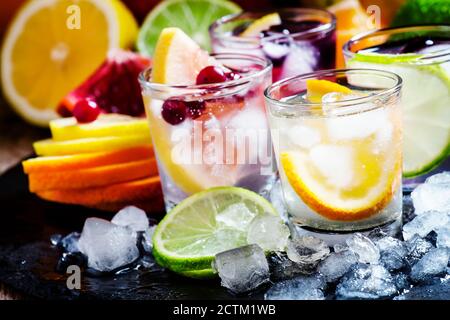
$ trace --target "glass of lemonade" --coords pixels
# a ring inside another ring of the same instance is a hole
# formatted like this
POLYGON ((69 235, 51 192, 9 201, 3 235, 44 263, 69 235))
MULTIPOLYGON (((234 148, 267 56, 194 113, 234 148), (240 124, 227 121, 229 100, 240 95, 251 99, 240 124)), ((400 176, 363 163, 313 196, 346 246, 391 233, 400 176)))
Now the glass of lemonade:
POLYGON ((402 101, 404 128, 404 144, 403 181, 404 189, 408 191, 424 181, 428 176, 443 171, 450 170, 450 26, 438 26, 418 26, 384 29, 356 36, 344 45, 344 52, 347 66, 353 68, 374 68, 394 72, 403 78, 402 101))
POLYGON ((142 92, 148 118, 160 174, 165 203, 168 210, 188 196, 211 187, 222 186, 240 186, 262 194, 273 183, 274 171, 273 155, 269 129, 265 111, 263 90, 271 83, 271 63, 267 59, 241 54, 218 54, 212 56, 226 68, 240 74, 239 78, 215 84, 189 85, 169 85, 154 83, 151 79, 151 68, 140 75, 142 92))
POLYGON ((300 8, 285 8, 272 13, 265 12, 247 12, 223 17, 211 25, 210 30, 213 52, 231 52, 252 54, 270 59, 273 65, 273 77, 274 81, 303 73, 335 67, 335 44, 336 40, 335 31, 335 17, 330 13, 324 10, 300 8), (244 32, 257 20, 260 32, 250 35, 244 32), (267 17, 276 15, 275 21, 267 22, 267 17), (263 24, 267 24, 265 29, 263 24))
POLYGON ((274 83, 265 91, 266 105, 285 203, 292 222, 299 226, 319 230, 336 232, 343 231, 363 230, 397 221, 402 212, 401 166, 402 158, 402 129, 400 101, 401 79, 391 72, 366 69, 343 69, 320 71, 293 77, 274 83))

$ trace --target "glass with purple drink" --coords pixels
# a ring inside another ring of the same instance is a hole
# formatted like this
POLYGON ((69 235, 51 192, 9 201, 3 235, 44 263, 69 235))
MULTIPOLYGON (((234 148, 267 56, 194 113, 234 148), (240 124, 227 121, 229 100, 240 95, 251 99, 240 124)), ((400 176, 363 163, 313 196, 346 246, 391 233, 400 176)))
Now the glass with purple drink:
POLYGON ((335 18, 331 13, 320 9, 290 8, 270 13, 247 12, 223 17, 211 25, 210 30, 213 51, 217 53, 226 52, 244 53, 269 58, 273 65, 273 80, 275 81, 300 74, 325 69, 335 68, 335 27, 336 23, 335 18))

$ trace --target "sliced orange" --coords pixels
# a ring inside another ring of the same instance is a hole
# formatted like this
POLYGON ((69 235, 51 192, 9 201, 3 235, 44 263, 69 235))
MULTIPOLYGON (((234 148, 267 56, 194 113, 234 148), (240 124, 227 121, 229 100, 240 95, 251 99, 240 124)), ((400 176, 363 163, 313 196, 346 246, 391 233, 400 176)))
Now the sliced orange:
POLYGON ((52 172, 76 170, 91 168, 141 160, 154 158, 154 152, 152 146, 139 146, 137 147, 128 148, 107 152, 101 152, 62 156, 55 156, 39 157, 23 161, 22 163, 25 174, 44 172, 48 173, 52 172))
POLYGON ((111 165, 78 170, 61 171, 53 172, 38 172, 29 174, 29 188, 31 192, 59 189, 61 190, 86 188, 110 185, 112 184, 158 175, 156 159, 148 159, 111 165))
POLYGON ((331 81, 325 80, 309 79, 306 81, 307 93, 307 99, 314 103, 320 103, 322 100, 322 98, 325 94, 334 92, 338 93, 347 94, 351 94, 352 92, 350 89, 337 83, 331 81))
POLYGON ((68 204, 75 204, 90 207, 98 207, 102 204, 121 203, 134 203, 145 202, 162 196, 162 193, 159 176, 142 179, 100 187, 72 190, 51 190, 38 192, 37 195, 43 199, 68 204))
POLYGON ((331 220, 352 221, 366 218, 378 212, 388 204, 397 190, 401 180, 401 156, 393 150, 391 154, 382 154, 375 156, 371 150, 371 143, 366 139, 358 142, 353 142, 347 146, 337 145, 319 145, 308 152, 296 151, 286 151, 281 153, 280 158, 283 170, 290 184, 304 203, 317 213, 331 220))

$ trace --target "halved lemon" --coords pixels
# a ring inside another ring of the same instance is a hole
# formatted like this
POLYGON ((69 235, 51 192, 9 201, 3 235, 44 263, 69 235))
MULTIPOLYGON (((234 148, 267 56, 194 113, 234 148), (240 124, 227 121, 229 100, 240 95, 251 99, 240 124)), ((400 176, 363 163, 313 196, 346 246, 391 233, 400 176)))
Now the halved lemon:
POLYGON ((26 3, 13 20, 4 40, 1 59, 1 79, 3 90, 8 101, 23 118, 36 125, 47 126, 49 121, 57 117, 55 110, 60 100, 75 87, 85 80, 104 60, 109 49, 117 47, 127 48, 132 46, 137 35, 137 24, 132 15, 119 0, 33 0, 26 3))

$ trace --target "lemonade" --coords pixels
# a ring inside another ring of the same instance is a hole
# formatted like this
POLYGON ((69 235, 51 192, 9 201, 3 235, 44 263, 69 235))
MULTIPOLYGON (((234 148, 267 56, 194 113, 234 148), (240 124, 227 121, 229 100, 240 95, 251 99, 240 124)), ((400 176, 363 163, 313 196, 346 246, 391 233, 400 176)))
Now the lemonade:
POLYGON ((335 64, 335 17, 325 10, 300 8, 292 9, 282 9, 272 13, 248 12, 224 17, 215 22, 210 28, 213 51, 217 53, 226 52, 242 53, 256 55, 270 59, 273 65, 273 81, 300 74, 318 70, 334 68, 335 64))
POLYGON ((169 28, 163 30, 155 50, 153 69, 146 72, 140 77, 143 95, 163 188, 165 202, 168 209, 188 196, 211 187, 224 186, 240 186, 259 193, 263 192, 273 179, 272 150, 264 105, 263 90, 271 83, 271 66, 269 61, 256 57, 233 54, 225 54, 210 56, 178 28, 169 28))
POLYGON ((391 71, 402 77, 404 83, 403 88, 402 103, 404 126, 404 160, 403 165, 404 185, 408 191, 425 180, 427 176, 450 169, 450 26, 442 26, 422 26, 385 29, 355 37, 344 46, 344 50, 347 66, 353 68, 370 68, 391 71))
POLYGON ((322 230, 340 231, 361 230, 391 222, 400 217, 402 209, 401 168, 402 154, 401 150, 402 136, 401 110, 399 106, 401 79, 393 73, 373 70, 356 69, 350 70, 324 71, 302 75, 277 82, 266 90, 266 100, 274 147, 287 209, 294 223, 322 230))

